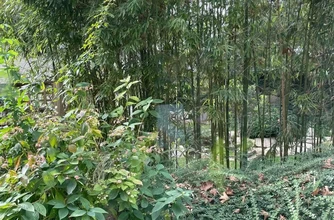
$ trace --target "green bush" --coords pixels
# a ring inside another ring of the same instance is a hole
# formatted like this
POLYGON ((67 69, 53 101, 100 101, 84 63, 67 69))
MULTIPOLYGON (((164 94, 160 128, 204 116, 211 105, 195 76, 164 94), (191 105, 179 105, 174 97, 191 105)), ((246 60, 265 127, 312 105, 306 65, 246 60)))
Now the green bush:
MULTIPOLYGON (((264 137, 274 137, 278 136, 280 128, 279 118, 279 109, 275 108, 272 108, 271 117, 269 117, 269 112, 266 112, 265 116, 264 117, 264 127, 263 132, 264 137)), ((262 126, 259 122, 258 118, 256 117, 252 117, 252 120, 250 120, 249 126, 248 130, 250 139, 251 138, 260 138, 262 130, 261 129, 262 126)), ((261 115, 261 123, 262 123, 263 118, 261 115)))
MULTIPOLYGON (((8 125, 0 129, 0 167, 0 219, 105 219, 106 215, 121 219, 151 219, 151 214, 156 220, 163 215, 167 215, 179 217, 188 211, 184 204, 189 201, 190 192, 176 187, 173 179, 160 161, 159 149, 153 146, 154 138, 141 132, 141 126, 148 114, 156 115, 151 106, 161 101, 150 98, 140 101, 137 97, 131 96, 132 102, 126 105, 133 105, 134 110, 129 121, 125 119, 124 111, 125 107, 120 105, 110 113, 100 115, 92 108, 76 108, 69 110, 63 118, 53 117, 45 118, 45 115, 34 115, 24 110, 31 107, 29 102, 21 102, 28 97, 22 92, 18 92, 19 96, 14 96, 6 99, 6 108, 10 111, 1 121, 8 125)), ((120 101, 127 93, 131 83, 129 78, 124 80, 122 85, 118 89, 120 101)), ((80 84, 75 90, 87 91, 86 85, 80 84)))

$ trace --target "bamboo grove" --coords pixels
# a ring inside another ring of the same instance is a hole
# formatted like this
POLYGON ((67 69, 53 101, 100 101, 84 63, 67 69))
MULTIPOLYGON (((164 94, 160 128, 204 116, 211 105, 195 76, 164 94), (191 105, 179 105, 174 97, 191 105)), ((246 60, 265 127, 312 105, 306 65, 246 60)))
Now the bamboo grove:
MULTIPOLYGON (((66 99, 66 89, 79 82, 87 82, 92 85, 91 100, 102 113, 113 108, 113 100, 117 94, 113 92, 118 82, 127 76, 142 83, 132 86, 134 94, 141 98, 153 97, 163 99, 165 104, 182 105, 185 112, 189 113, 190 123, 184 119, 177 127, 192 139, 184 144, 186 149, 193 149, 187 157, 201 158, 204 145, 208 145, 213 159, 229 168, 246 167, 251 124, 257 123, 262 147, 261 158, 280 156, 284 161, 292 147, 296 154, 306 152, 306 135, 309 127, 314 128, 313 147, 321 146, 325 136, 330 136, 334 145, 334 36, 334 0, 133 0, 1 0, 1 22, 12 25, 14 35, 21 41, 21 48, 25 57, 29 59, 40 56, 49 63, 53 78, 63 83, 65 90, 63 98, 66 99), (269 135, 264 132, 267 127, 278 127, 277 143, 266 154, 264 148, 264 138, 269 135), (208 114, 210 131, 208 140, 204 139, 200 115, 204 113, 208 114), (273 106, 273 99, 278 98, 278 105, 273 106), (278 119, 274 119, 273 114, 278 115, 278 119)), ((169 151, 172 145, 167 140, 166 130, 159 131, 164 150, 169 151)), ((144 125, 146 131, 158 131, 154 117, 144 125)), ((42 72, 32 64, 32 74, 36 80, 44 77, 42 72)))

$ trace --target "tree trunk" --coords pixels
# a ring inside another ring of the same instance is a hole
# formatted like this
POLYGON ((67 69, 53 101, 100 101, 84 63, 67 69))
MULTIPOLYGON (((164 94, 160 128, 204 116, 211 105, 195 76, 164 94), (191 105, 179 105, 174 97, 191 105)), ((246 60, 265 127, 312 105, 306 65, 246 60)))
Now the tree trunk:
POLYGON ((251 57, 250 56, 251 50, 250 52, 249 33, 249 2, 250 1, 246 0, 244 2, 244 14, 245 12, 244 19, 244 33, 245 31, 244 38, 244 55, 243 76, 242 80, 243 88, 243 101, 242 118, 243 122, 242 131, 242 157, 241 168, 246 168, 247 164, 247 159, 248 145, 247 147, 248 129, 248 89, 250 70, 251 57))

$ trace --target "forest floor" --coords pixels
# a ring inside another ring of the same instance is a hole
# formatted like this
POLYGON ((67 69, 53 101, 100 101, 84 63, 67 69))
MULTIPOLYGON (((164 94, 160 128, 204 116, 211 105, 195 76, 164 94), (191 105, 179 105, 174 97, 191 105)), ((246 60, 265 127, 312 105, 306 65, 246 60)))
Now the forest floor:
POLYGON ((312 152, 303 154, 297 159, 292 158, 284 163, 276 163, 272 161, 267 161, 255 160, 249 161, 249 166, 244 170, 229 170, 219 167, 220 165, 214 164, 208 160, 195 161, 186 168, 179 168, 174 174, 180 187, 185 187, 194 191, 193 202, 191 209, 191 213, 186 219, 225 219, 233 220, 252 219, 276 219, 283 220, 290 219, 294 220, 305 219, 334 219, 334 166, 333 149, 324 147, 323 152, 319 153, 312 152))

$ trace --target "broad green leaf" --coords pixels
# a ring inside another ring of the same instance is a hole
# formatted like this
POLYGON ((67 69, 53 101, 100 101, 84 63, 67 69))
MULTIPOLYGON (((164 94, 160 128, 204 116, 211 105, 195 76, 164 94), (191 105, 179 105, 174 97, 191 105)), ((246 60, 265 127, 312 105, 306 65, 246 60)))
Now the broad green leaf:
POLYGON ((18 54, 19 53, 13 50, 9 50, 6 52, 12 56, 16 57, 18 54))
MULTIPOLYGON (((21 215, 22 219, 25 220, 39 220, 39 214, 36 212, 24 211, 23 215, 21 215)), ((6 217, 5 219, 7 219, 6 217)))
POLYGON ((132 113, 132 117, 133 116, 137 114, 142 113, 142 110, 136 110, 132 113))
POLYGON ((58 214, 59 220, 66 218, 69 213, 69 210, 67 208, 63 208, 58 210, 58 214))
POLYGON ((83 208, 87 210, 91 209, 90 208, 90 203, 86 198, 82 197, 80 197, 80 201, 81 203, 83 208))
POLYGON ((96 213, 91 211, 89 211, 88 210, 87 215, 93 217, 91 218, 95 219, 96 213))
POLYGON ((111 191, 109 195, 109 199, 111 200, 115 199, 118 195, 119 193, 119 189, 115 189, 111 191))
POLYGON ((164 193, 165 189, 164 191, 164 188, 160 188, 162 187, 158 188, 154 188, 153 191, 153 195, 162 195, 160 194, 164 193))
POLYGON ((162 211, 160 210, 163 209, 166 204, 163 202, 157 202, 153 208, 152 210, 152 214, 156 212, 162 211))
POLYGON ((164 165, 162 164, 157 164, 156 167, 157 170, 161 170, 164 169, 164 165))
POLYGON ((70 195, 67 200, 67 204, 69 204, 74 202, 79 199, 81 195, 75 194, 71 195, 70 195))
POLYGON ((129 218, 129 213, 127 212, 123 212, 118 216, 118 220, 128 220, 129 218))
POLYGON ((160 217, 161 209, 155 212, 152 212, 151 216, 152 218, 152 220, 155 220, 160 217))
POLYGON ((145 112, 139 116, 142 118, 145 118, 149 116, 149 113, 147 112, 145 112))
POLYGON ((72 194, 72 193, 75 189, 77 185, 77 183, 74 179, 70 179, 70 180, 65 183, 67 183, 66 190, 68 195, 72 194))
POLYGON ((94 191, 100 192, 105 189, 99 184, 96 184, 93 188, 94 191))
POLYGON ((47 204, 54 206, 54 208, 57 208, 58 209, 66 207, 65 203, 63 201, 54 199, 52 200, 50 200, 47 204))
POLYGON ((85 215, 81 217, 81 220, 91 220, 91 218, 87 215, 85 215))
POLYGON ((49 138, 49 143, 51 147, 55 147, 57 144, 57 137, 54 135, 50 135, 49 138))
POLYGON ((128 201, 128 194, 125 192, 121 192, 120 194, 120 198, 124 201, 126 201, 124 202, 128 201))
POLYGON ((19 207, 24 210, 31 212, 34 212, 35 210, 35 209, 32 203, 28 202, 24 202, 19 204, 18 203, 18 207, 19 207))
POLYGON ((176 199, 180 197, 182 194, 174 196, 172 196, 167 198, 164 202, 165 204, 169 204, 174 203, 176 199))
POLYGON ((34 203, 33 204, 33 205, 36 211, 43 216, 46 216, 46 210, 45 206, 40 203, 36 202, 34 203))
POLYGON ((140 106, 143 106, 149 104, 153 101, 151 97, 150 97, 146 99, 141 101, 135 106, 136 108, 140 106))
POLYGON ((105 220, 105 218, 103 214, 99 213, 95 213, 96 220, 105 220))
POLYGON ((146 208, 147 208, 149 204, 147 200, 143 198, 141 201, 141 207, 145 209, 146 208))
POLYGON ((149 178, 156 176, 158 173, 156 170, 149 170, 148 174, 149 178))
POLYGON ((149 112, 152 116, 156 118, 160 118, 160 117, 157 111, 153 110, 150 110, 149 112))
POLYGON ((174 180, 173 177, 167 172, 163 171, 161 172, 160 172, 164 177, 172 181, 174 180))
POLYGON ((131 157, 130 162, 132 167, 138 167, 141 163, 141 162, 138 157, 138 156, 135 155, 131 157))
POLYGON ((152 191, 149 189, 145 187, 146 188, 141 188, 142 193, 147 196, 152 197, 153 197, 152 191))
POLYGON ((78 217, 83 216, 87 213, 86 212, 85 210, 76 210, 69 216, 72 217, 78 217))
POLYGON ((155 104, 159 104, 165 102, 163 100, 159 99, 153 99, 153 103, 155 104))
POLYGON ((78 210, 80 208, 75 205, 73 204, 68 204, 67 207, 69 210, 74 211, 78 210))
POLYGON ((177 219, 184 214, 183 210, 181 208, 178 203, 173 203, 171 208, 176 218, 177 219))
POLYGON ((95 207, 89 210, 92 212, 105 214, 109 213, 107 212, 103 209, 98 207, 95 207))
POLYGON ((62 202, 58 202, 60 203, 55 204, 53 208, 57 209, 61 209, 66 207, 66 205, 62 202))
POLYGON ((138 219, 143 220, 144 220, 144 215, 138 210, 134 210, 133 213, 138 219))

